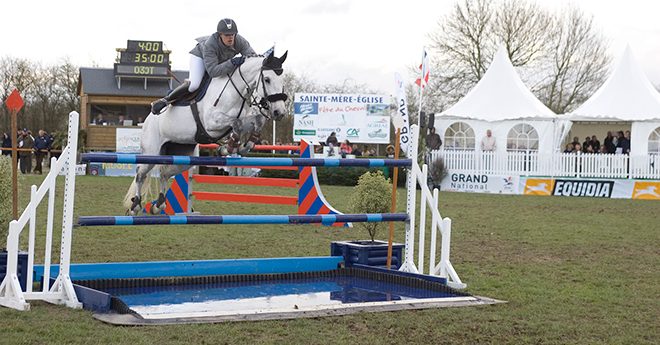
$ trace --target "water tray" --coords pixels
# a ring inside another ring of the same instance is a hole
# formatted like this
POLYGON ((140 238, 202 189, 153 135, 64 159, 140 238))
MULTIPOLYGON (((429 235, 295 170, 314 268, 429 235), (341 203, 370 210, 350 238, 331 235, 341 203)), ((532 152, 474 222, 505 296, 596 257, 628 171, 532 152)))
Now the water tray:
POLYGON ((501 302, 487 298, 475 296, 447 287, 441 278, 398 272, 355 267, 323 271, 288 273, 204 276, 190 277, 109 279, 75 281, 79 289, 90 289, 110 297, 110 312, 95 314, 94 318, 113 324, 124 325, 175 324, 179 323, 282 319, 348 314, 360 311, 386 311, 489 304, 501 302))

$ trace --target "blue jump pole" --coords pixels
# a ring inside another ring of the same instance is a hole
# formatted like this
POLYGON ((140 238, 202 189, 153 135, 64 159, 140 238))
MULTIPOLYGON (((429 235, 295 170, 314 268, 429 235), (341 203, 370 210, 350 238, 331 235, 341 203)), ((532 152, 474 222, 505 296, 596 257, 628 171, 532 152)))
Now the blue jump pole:
POLYGON ((409 216, 405 213, 393 213, 389 214, 341 214, 319 215, 232 215, 184 216, 111 216, 85 217, 78 217, 78 226, 151 225, 172 225, 195 224, 300 224, 319 223, 327 225, 339 222, 377 222, 406 221, 409 216))
POLYGON ((311 166, 318 167, 322 166, 331 167, 342 166, 365 167, 408 167, 412 165, 411 159, 325 159, 303 158, 254 158, 250 157, 244 158, 184 156, 158 156, 127 154, 93 153, 86 153, 82 155, 82 162, 117 163, 146 164, 175 165, 191 165, 240 166, 300 166, 298 167, 311 166))

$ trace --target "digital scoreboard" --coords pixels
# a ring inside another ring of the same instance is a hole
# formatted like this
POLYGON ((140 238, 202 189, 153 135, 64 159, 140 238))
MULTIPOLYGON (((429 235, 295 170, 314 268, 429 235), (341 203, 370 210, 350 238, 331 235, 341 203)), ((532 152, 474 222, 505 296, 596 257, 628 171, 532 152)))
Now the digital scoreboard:
POLYGON ((162 41, 144 41, 128 40, 126 49, 120 50, 120 56, 118 62, 114 66, 115 76, 122 77, 170 77, 168 71, 170 70, 169 57, 169 52, 164 51, 162 41))

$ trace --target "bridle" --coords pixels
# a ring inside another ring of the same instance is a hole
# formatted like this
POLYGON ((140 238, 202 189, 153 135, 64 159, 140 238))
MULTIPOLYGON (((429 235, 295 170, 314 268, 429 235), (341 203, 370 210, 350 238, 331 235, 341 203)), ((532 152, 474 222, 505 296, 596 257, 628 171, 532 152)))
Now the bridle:
POLYGON ((280 75, 283 73, 283 68, 278 68, 266 66, 261 66, 258 80, 254 90, 250 88, 250 86, 244 76, 240 65, 237 69, 228 74, 228 80, 219 95, 214 104, 215 107, 224 92, 230 82, 238 94, 243 100, 239 111, 237 117, 240 116, 246 104, 249 106, 256 106, 258 109, 260 114, 269 119, 272 119, 268 111, 271 103, 279 101, 286 101, 289 97, 284 93, 267 94, 265 85, 263 72, 266 70, 271 70, 275 72, 275 74, 280 75), (237 70, 246 87, 247 91, 245 95, 242 94, 232 77, 237 70), (258 98, 254 91, 259 88, 259 84, 261 84, 264 97, 258 98))

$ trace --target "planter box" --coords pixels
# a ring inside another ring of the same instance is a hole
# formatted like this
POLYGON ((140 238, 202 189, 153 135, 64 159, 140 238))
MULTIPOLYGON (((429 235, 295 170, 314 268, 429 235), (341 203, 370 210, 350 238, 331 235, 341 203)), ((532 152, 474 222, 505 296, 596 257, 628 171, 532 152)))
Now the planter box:
MULTIPOLYGON (((377 241, 373 242, 368 240, 364 241, 346 241, 332 242, 331 247, 331 256, 343 256, 346 268, 355 264, 359 264, 376 267, 387 268, 387 257, 388 243, 383 241, 377 241)), ((392 252, 391 268, 396 270, 400 267, 402 263, 404 244, 393 243, 392 252)))
MULTIPOLYGON (((27 275, 28 257, 28 253, 24 252, 18 252, 18 267, 17 272, 20 283, 23 291, 26 292, 27 275)), ((7 252, 0 252, 0 282, 2 282, 6 276, 7 262, 7 252)))

